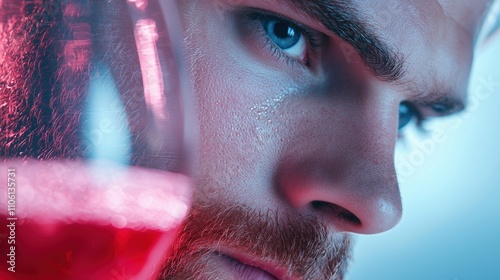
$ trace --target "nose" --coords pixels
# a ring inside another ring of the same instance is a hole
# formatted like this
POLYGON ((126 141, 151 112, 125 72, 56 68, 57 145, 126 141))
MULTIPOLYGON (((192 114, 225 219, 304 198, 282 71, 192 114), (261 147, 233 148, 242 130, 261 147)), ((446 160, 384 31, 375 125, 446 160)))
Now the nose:
POLYGON ((395 226, 400 220, 402 213, 401 199, 394 166, 394 151, 397 135, 399 100, 388 94, 370 94, 359 97, 340 99, 330 102, 311 101, 305 105, 301 104, 299 123, 294 123, 296 133, 288 141, 287 151, 282 158, 276 180, 280 191, 291 206, 302 212, 312 213, 325 220, 338 231, 371 234, 383 232, 395 226))

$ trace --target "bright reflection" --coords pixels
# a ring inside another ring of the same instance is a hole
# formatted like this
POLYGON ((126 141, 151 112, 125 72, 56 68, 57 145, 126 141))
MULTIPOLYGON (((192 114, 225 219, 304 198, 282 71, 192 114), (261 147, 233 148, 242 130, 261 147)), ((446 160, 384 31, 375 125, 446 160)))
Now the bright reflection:
POLYGON ((142 11, 143 11, 147 8, 148 4, 148 0, 128 0, 129 3, 134 3, 136 6, 136 8, 142 11))
POLYGON ((131 151, 131 137, 128 125, 128 119, 115 82, 108 69, 104 67, 101 67, 92 74, 88 95, 88 102, 84 110, 83 119, 82 140, 89 149, 87 156, 92 159, 105 159, 110 161, 124 164, 128 164, 131 151))
MULTIPOLYGON (((151 127, 157 135, 149 138, 163 140, 161 127, 166 127, 168 119, 166 104, 166 99, 164 93, 163 75, 156 45, 158 38, 155 21, 151 19, 142 19, 137 21, 135 28, 135 36, 143 79, 145 100, 147 106, 153 118, 152 123, 153 127, 151 127)), ((160 148, 162 144, 161 141, 157 141, 156 145, 160 148)), ((154 145, 156 143, 150 143, 154 145)))

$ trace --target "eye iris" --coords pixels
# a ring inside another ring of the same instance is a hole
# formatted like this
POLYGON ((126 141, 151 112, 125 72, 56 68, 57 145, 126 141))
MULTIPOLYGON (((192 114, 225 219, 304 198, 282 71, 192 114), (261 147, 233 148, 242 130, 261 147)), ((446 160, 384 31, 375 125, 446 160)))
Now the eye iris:
POLYGON ((280 38, 285 39, 288 37, 294 37, 295 33, 295 31, 292 27, 285 25, 287 24, 280 23, 276 23, 274 27, 274 31, 276 35, 280 38))
POLYGON ((263 24, 268 35, 275 44, 279 47, 284 50, 291 48, 297 44, 301 38, 301 34, 293 27, 285 22, 278 20, 273 20, 263 24))
POLYGON ((399 120, 398 129, 402 129, 403 128, 410 123, 413 118, 414 114, 414 113, 412 109, 408 104, 404 103, 401 103, 399 107, 399 120))

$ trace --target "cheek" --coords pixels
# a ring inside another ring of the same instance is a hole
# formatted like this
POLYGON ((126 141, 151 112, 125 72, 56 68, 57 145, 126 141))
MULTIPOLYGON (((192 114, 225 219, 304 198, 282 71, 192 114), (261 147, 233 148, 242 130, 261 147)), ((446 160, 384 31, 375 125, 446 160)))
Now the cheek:
MULTIPOLYGON (((261 197, 269 197, 274 174, 288 129, 290 120, 284 117, 284 104, 294 95, 298 95, 300 82, 296 75, 292 74, 296 69, 287 68, 286 63, 282 65, 275 61, 259 59, 258 49, 249 50, 233 28, 227 27, 230 23, 205 9, 203 17, 195 17, 197 29, 189 29, 187 34, 189 39, 188 51, 191 71, 194 81, 197 117, 200 125, 199 167, 195 176, 199 191, 194 194, 200 197, 194 199, 205 201, 216 201, 222 199, 229 199, 254 205, 267 202, 261 197)), ((260 50, 262 57, 266 50, 260 50)))
POLYGON ((278 86, 276 75, 271 75, 248 60, 244 54, 220 57, 229 46, 218 44, 221 38, 214 36, 204 41, 200 39, 198 50, 203 49, 204 54, 192 64, 192 73, 195 79, 196 110, 200 128, 200 148, 198 173, 196 177, 200 180, 198 187, 204 189, 196 194, 203 196, 202 200, 210 200, 223 198, 242 201, 265 191, 266 187, 272 179, 272 167, 276 160, 275 154, 278 149, 279 137, 275 129, 279 124, 275 122, 275 116, 280 103, 285 94, 282 86, 278 86))

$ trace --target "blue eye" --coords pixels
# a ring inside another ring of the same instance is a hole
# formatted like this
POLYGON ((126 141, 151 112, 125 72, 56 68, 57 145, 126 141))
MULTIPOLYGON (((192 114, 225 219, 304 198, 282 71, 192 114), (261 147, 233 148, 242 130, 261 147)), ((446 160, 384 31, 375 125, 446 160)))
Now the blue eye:
POLYGON ((300 32, 289 24, 281 20, 270 20, 263 22, 264 29, 272 41, 279 47, 284 50, 294 47, 300 40, 302 35, 300 32))
POLYGON ((405 102, 404 102, 400 104, 399 109, 399 119, 398 130, 402 129, 406 126, 416 117, 418 118, 418 112, 416 112, 414 108, 409 104, 405 102))
POLYGON ((299 60, 304 60, 306 55, 307 47, 307 42, 305 37, 301 30, 293 25, 284 20, 278 19, 268 19, 260 21, 264 30, 266 34, 272 42, 286 54, 289 56, 299 60))

